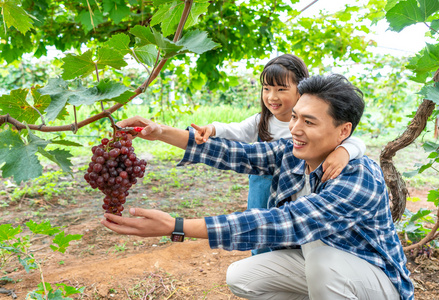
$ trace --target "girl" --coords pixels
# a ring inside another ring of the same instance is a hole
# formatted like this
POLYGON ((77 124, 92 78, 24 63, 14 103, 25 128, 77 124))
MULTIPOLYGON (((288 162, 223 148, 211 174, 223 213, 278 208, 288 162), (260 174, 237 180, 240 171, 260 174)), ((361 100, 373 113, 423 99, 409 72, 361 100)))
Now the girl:
MULTIPOLYGON (((292 138, 289 128, 292 110, 300 96, 297 89, 298 83, 303 79, 309 77, 308 69, 303 61, 295 55, 285 54, 268 61, 260 77, 260 81, 262 85, 261 98, 261 112, 250 117, 239 123, 221 123, 217 122, 204 126, 191 125, 197 130, 195 138, 198 145, 206 142, 209 137, 219 137, 247 143, 276 141, 282 138, 287 139, 292 138)), ((358 138, 351 137, 330 154, 323 164, 324 174, 322 178, 323 182, 338 176, 350 159, 356 159, 364 155, 365 149, 364 143, 358 138)), ((248 209, 255 208, 267 208, 272 176, 268 175, 249 175, 248 209)), ((252 250, 252 255, 268 251, 267 249, 252 250)))

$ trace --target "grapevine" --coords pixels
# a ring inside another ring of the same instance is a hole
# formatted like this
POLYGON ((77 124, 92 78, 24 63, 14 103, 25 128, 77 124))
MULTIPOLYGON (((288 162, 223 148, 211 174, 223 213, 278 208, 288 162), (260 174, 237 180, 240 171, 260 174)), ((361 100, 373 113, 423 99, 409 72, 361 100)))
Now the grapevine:
POLYGON ((137 183, 137 178, 143 178, 147 162, 137 157, 132 146, 132 142, 124 131, 116 131, 112 139, 103 138, 100 144, 92 147, 92 158, 84 178, 90 185, 94 189, 98 188, 105 196, 103 200, 104 204, 102 206, 106 213, 110 213, 121 216, 124 209, 123 204, 125 204, 131 186, 137 183))

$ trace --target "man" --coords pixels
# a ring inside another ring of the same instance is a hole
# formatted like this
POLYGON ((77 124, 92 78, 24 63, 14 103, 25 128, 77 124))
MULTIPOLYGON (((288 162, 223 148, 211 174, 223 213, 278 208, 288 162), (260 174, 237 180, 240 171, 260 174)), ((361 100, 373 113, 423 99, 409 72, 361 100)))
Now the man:
POLYGON ((166 213, 156 210, 130 209, 131 214, 141 218, 124 218, 105 214, 106 218, 115 222, 101 221, 105 226, 118 233, 142 236, 162 236, 181 231, 188 237, 208 238, 211 247, 229 250, 246 250, 269 247, 276 251, 253 256, 232 264, 228 269, 227 282, 232 292, 241 297, 253 299, 413 299, 413 287, 405 264, 406 260, 391 217, 388 196, 382 172, 378 165, 367 157, 351 161, 337 178, 322 183, 322 162, 344 140, 352 134, 360 119, 364 109, 362 93, 339 74, 326 77, 316 76, 302 81, 298 86, 301 97, 293 110, 290 125, 293 140, 282 140, 271 143, 256 143, 252 145, 220 139, 209 139, 205 144, 196 145, 192 127, 188 131, 157 124, 139 117, 135 117, 119 122, 119 126, 145 126, 139 137, 150 140, 160 140, 187 150, 180 165, 200 162, 218 168, 253 174, 273 174, 270 202, 270 209, 254 209, 239 213, 199 219, 176 220, 166 213))

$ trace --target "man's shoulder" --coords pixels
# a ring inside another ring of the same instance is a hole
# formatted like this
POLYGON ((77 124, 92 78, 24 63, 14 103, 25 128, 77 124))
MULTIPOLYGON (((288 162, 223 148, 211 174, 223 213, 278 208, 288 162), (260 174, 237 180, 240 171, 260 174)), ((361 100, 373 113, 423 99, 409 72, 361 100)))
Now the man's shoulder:
POLYGON ((384 181, 383 174, 381 167, 379 166, 377 162, 365 155, 364 156, 358 159, 352 160, 349 162, 345 169, 343 173, 354 173, 356 172, 367 173, 374 177, 376 179, 380 181, 384 181))

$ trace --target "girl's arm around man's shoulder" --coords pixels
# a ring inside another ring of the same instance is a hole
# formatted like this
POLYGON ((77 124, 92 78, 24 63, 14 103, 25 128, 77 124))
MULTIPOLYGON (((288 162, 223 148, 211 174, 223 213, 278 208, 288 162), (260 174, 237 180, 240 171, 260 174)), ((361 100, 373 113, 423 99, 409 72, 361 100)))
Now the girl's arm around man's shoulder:
POLYGON ((345 148, 349 154, 349 159, 351 160, 360 158, 364 155, 366 150, 366 145, 360 138, 352 136, 348 138, 339 146, 345 148))

